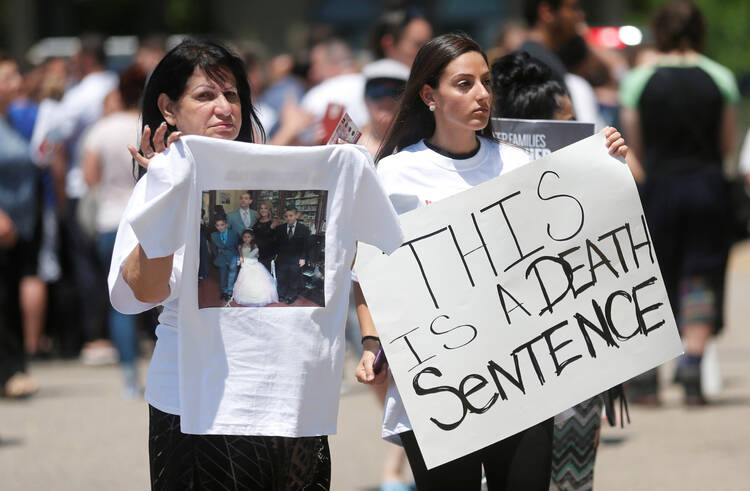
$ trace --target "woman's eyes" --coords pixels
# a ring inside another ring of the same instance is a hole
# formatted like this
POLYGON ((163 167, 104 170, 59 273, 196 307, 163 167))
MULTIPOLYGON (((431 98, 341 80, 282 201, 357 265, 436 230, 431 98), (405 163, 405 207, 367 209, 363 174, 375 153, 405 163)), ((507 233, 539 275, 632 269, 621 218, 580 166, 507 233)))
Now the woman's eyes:
MULTIPOLYGON (((464 79, 459 81, 455 84, 460 90, 467 91, 471 89, 474 85, 474 82, 469 80, 464 79)), ((480 81, 485 88, 489 88, 491 85, 491 79, 487 79, 480 81)))
MULTIPOLYGON (((213 91, 204 91, 197 94, 196 98, 201 101, 210 101, 218 97, 219 92, 213 91)), ((239 94, 235 91, 228 91, 223 93, 224 97, 231 103, 235 103, 239 102, 239 94)))

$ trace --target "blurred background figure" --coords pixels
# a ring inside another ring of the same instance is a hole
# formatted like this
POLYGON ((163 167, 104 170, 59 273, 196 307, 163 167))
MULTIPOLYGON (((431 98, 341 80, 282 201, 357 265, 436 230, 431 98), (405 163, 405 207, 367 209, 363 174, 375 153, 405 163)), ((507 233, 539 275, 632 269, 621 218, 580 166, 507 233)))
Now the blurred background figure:
POLYGON ((371 31, 369 43, 369 48, 375 60, 387 58, 397 61, 410 68, 419 49, 432 38, 433 33, 431 25, 419 10, 415 9, 399 10, 389 10, 383 13, 371 31))
POLYGON ((521 22, 515 20, 511 20, 505 22, 501 25, 493 45, 487 52, 488 59, 491 63, 500 58, 514 51, 518 50, 527 39, 528 35, 528 31, 525 25, 521 22))
MULTIPOLYGON (((374 159, 398 111, 398 100, 402 94, 409 76, 409 69, 405 64, 390 58, 382 58, 364 66, 362 72, 365 78, 364 98, 368 110, 370 122, 362 130, 362 136, 358 143, 365 146, 374 159)), ((389 443, 385 458, 381 476, 381 491, 404 491, 411 488, 401 481, 406 462, 406 454, 403 447, 389 443)), ((361 332, 355 309, 354 292, 350 296, 350 306, 347 321, 347 337, 349 347, 353 349, 355 357, 361 357, 362 347, 360 340, 361 332)), ((379 401, 383 405, 386 397, 387 383, 371 385, 379 401)))
MULTIPOLYGON (((19 293, 21 306, 25 351, 32 359, 48 357, 52 350, 51 340, 43 332, 47 314, 48 294, 48 283, 56 281, 60 278, 60 267, 57 252, 57 223, 55 209, 54 189, 49 169, 35 168, 38 187, 37 203, 39 207, 39 243, 37 260, 34 268, 26 273, 21 280, 19 293)), ((27 71, 17 96, 8 106, 7 116, 10 124, 28 143, 31 139, 40 110, 41 101, 51 96, 59 99, 65 86, 67 73, 65 62, 59 59, 53 59, 27 71)))
POLYGON ((550 68, 555 79, 564 84, 570 96, 576 118, 580 121, 595 123, 596 126, 601 127, 594 91, 588 82, 581 77, 570 73, 565 65, 556 53, 568 42, 576 37, 584 22, 584 13, 578 0, 524 0, 524 14, 529 28, 527 39, 519 48, 542 62, 550 68))
POLYGON ((524 15, 529 29, 526 40, 519 49, 527 52, 533 57, 541 61, 550 68, 555 79, 564 84, 564 77, 567 71, 563 63, 555 53, 564 43, 576 35, 581 24, 584 20, 584 14, 578 0, 524 0, 524 15))
POLYGON ((163 36, 159 35, 150 35, 144 37, 139 40, 138 48, 133 58, 133 63, 139 67, 144 72, 149 75, 163 57, 165 53, 165 40, 163 36))
POLYGON ((333 103, 342 105, 358 127, 362 128, 370 121, 363 98, 365 77, 360 73, 350 46, 344 41, 338 38, 329 38, 313 45, 310 51, 310 65, 308 73, 308 79, 312 87, 305 95, 301 102, 301 107, 314 116, 316 120, 321 120, 325 115, 329 105, 333 103))
MULTIPOLYGON (((655 46, 659 53, 653 63, 635 68, 622 83, 620 94, 623 121, 629 143, 643 163, 645 179, 641 186, 641 198, 664 280, 685 346, 685 354, 680 358, 675 379, 684 386, 684 402, 688 405, 706 405, 701 383, 700 368, 706 344, 723 326, 724 277, 731 242, 730 205, 722 169, 723 161, 732 149, 735 132, 735 105, 740 97, 733 75, 729 70, 701 54, 705 40, 706 20, 693 2, 678 1, 660 7, 653 17, 652 24, 655 46)), ((634 401, 652 405, 659 404, 656 369, 631 380, 629 390, 634 401)))
POLYGON ((409 68, 405 65, 392 59, 385 58, 370 63, 363 68, 362 72, 365 78, 364 97, 370 122, 362 130, 362 135, 359 143, 365 146, 374 158, 396 114, 398 103, 398 99, 403 91, 409 75, 409 68))
POLYGON ((101 308, 105 292, 97 286, 97 256, 94 240, 79 226, 79 215, 90 214, 96 203, 91 197, 82 201, 88 191, 81 169, 83 135, 88 128, 102 116, 106 97, 117 88, 118 79, 116 74, 107 70, 103 36, 96 34, 81 36, 80 46, 72 60, 73 74, 78 82, 66 90, 60 103, 54 107, 45 125, 44 133, 38 137, 41 142, 39 152, 51 166, 57 189, 65 191, 57 194, 61 222, 64 277, 73 279, 74 291, 77 296, 77 308, 71 313, 79 315, 75 325, 79 330, 78 337, 85 342, 80 356, 84 362, 89 364, 112 363, 118 358, 106 335, 106 311, 101 308))
POLYGON ((20 302, 20 291, 22 279, 36 274, 40 238, 37 184, 37 173, 30 156, 28 143, 21 134, 12 127, 7 118, 8 107, 18 94, 22 81, 16 62, 0 54, 0 388, 4 397, 17 398, 28 396, 37 391, 38 385, 26 372, 26 359, 20 302))
MULTIPOLYGON (((97 203, 95 215, 91 224, 91 232, 96 243, 97 259, 97 285, 105 290, 118 225, 125 210, 135 183, 132 166, 132 160, 127 145, 137 146, 139 129, 139 105, 147 74, 140 64, 135 64, 120 73, 117 95, 122 107, 94 123, 86 135, 83 144, 82 172, 90 193, 95 193, 97 203)), ((115 311, 107 297, 105 301, 108 314, 109 335, 117 350, 124 381, 123 397, 134 398, 141 394, 136 368, 137 354, 136 317, 115 311)))

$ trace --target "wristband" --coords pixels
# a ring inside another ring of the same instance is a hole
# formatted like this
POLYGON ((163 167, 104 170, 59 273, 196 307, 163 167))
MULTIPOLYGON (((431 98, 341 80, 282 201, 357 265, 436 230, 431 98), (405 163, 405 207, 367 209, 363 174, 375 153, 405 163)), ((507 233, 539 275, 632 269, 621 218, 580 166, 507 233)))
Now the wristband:
POLYGON ((380 344, 380 340, 378 336, 366 335, 361 338, 361 342, 363 345, 365 341, 369 339, 371 339, 376 341, 380 344))

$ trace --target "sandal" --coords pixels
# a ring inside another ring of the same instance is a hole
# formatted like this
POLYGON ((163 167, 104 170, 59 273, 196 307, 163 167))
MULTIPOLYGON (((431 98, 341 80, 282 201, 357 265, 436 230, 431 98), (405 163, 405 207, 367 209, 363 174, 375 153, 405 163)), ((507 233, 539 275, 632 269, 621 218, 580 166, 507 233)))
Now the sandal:
POLYGON ((17 372, 6 381, 3 394, 5 398, 18 399, 28 397, 36 393, 39 389, 38 383, 28 375, 22 372, 17 372))

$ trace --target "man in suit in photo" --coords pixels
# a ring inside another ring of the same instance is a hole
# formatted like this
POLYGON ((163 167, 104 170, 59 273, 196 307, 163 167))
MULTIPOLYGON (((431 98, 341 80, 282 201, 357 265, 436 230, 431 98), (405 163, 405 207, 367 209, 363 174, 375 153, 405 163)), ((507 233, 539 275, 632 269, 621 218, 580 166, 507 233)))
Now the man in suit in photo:
POLYGON ((227 218, 222 215, 218 215, 215 219, 216 231, 211 234, 211 240, 216 250, 216 254, 214 260, 214 265, 218 267, 220 272, 220 276, 221 300, 229 301, 232 297, 234 283, 238 272, 238 245, 240 241, 240 235, 232 230, 228 229, 227 218))
POLYGON ((296 208, 289 208, 284 214, 285 224, 276 228, 279 238, 278 252, 276 260, 277 289, 280 300, 292 305, 296 299, 302 286, 302 267, 307 263, 310 238, 310 232, 309 228, 297 220, 297 212, 296 208))
POLYGON ((258 218, 258 212, 250 207, 253 201, 250 191, 245 191, 240 195, 239 208, 227 214, 227 220, 229 229, 241 236, 243 231, 252 227, 258 218))

